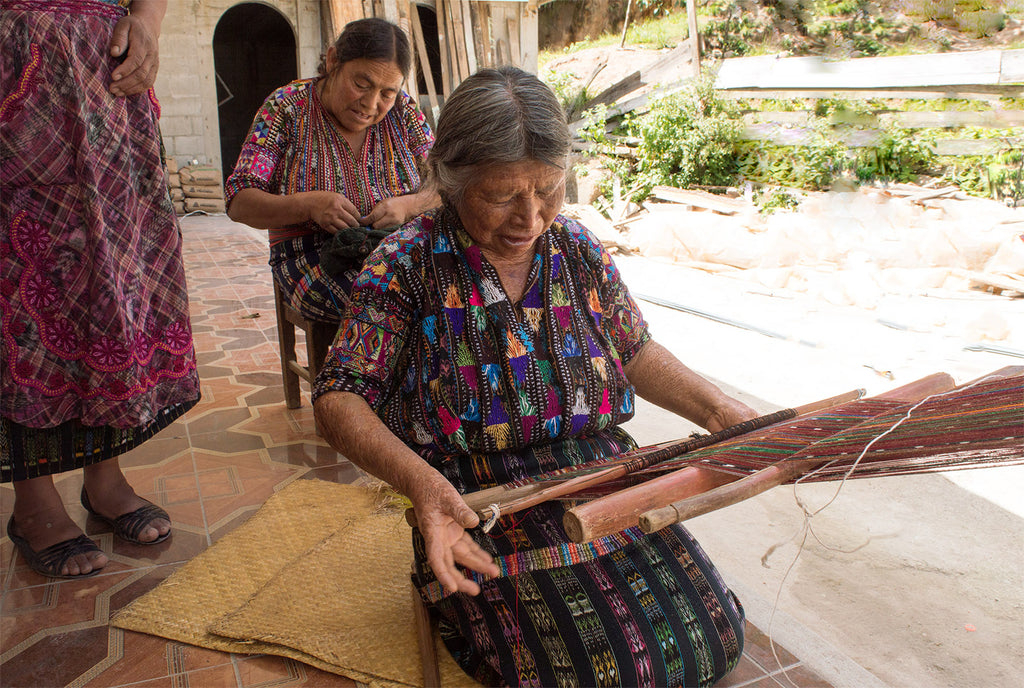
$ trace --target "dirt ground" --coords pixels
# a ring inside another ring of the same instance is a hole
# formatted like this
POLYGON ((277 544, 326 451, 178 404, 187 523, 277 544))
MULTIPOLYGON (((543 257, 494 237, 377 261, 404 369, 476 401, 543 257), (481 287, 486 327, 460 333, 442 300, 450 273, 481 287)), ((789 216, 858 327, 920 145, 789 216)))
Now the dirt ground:
MULTIPOLYGON (((1024 664, 1024 636, 1019 632, 1024 606, 1024 466, 902 477, 892 477, 782 488, 693 520, 688 525, 745 603, 752 621, 838 686, 949 687, 1017 687, 1024 664), (814 508, 836 499, 806 523, 796 497, 814 508)), ((841 296, 828 281, 844 271, 814 269, 821 282, 797 281, 791 286, 766 286, 754 269, 715 271, 671 259, 620 255, 615 259, 657 338, 689 365, 764 412, 858 388, 877 393, 940 370, 962 383, 1008 365, 1024 365, 1019 356, 965 349, 981 335, 971 324, 989 313, 1011 324, 999 333, 998 347, 1024 352, 1024 299, 960 288, 954 280, 945 287, 918 288, 906 270, 902 289, 897 282, 875 292, 873 303, 856 303, 841 296), (728 321, 730 325, 644 301, 649 294, 728 321)), ((636 418, 627 426, 643 444, 686 435, 690 428, 660 409, 638 402, 636 418)), ((678 228, 693 224, 694 213, 680 212, 670 224, 678 228)), ((819 227, 840 225, 837 216, 817 213, 819 227)), ((841 209, 850 207, 827 196, 819 202, 841 209)), ((1024 209, 1015 210, 1023 223, 1005 225, 1024 232, 1024 209)), ((985 225, 984 215, 974 214, 977 229, 985 225)), ((1006 208, 990 206, 1000 217, 1006 208)))

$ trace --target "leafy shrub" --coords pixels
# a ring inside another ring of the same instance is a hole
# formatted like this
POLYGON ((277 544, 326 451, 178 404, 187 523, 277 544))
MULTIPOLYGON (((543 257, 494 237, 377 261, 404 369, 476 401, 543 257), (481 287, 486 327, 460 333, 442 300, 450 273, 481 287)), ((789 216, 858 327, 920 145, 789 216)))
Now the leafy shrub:
POLYGON ((857 155, 855 172, 858 179, 865 181, 875 180, 909 182, 917 176, 930 172, 935 159, 934 149, 930 141, 920 134, 914 135, 905 130, 894 129, 883 131, 881 140, 876 146, 864 149, 857 155))
POLYGON ((741 132, 735 113, 714 92, 712 79, 705 75, 681 93, 661 98, 654 102, 649 113, 632 124, 630 133, 639 138, 640 142, 637 150, 637 185, 645 194, 652 186, 660 184, 683 187, 697 185, 718 186, 734 182, 736 171, 735 148, 741 132))
POLYGON ((907 0, 908 13, 927 21, 951 22, 958 30, 979 37, 989 36, 1003 29, 1006 23, 1005 0, 907 0))

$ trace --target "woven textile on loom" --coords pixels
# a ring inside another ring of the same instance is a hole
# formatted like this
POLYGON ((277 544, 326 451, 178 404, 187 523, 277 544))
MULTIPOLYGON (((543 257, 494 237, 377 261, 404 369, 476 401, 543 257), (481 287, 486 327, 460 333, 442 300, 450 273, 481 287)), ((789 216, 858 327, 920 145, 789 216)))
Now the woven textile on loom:
MULTIPOLYGON (((695 465, 738 476, 749 475, 782 460, 806 460, 811 467, 795 481, 822 481, 843 478, 866 446, 901 420, 912 407, 911 415, 869 448, 848 478, 861 478, 1008 465, 1024 462, 1024 373, 986 380, 934 395, 917 404, 877 398, 862 399, 764 428, 660 463, 616 480, 568 495, 564 498, 574 500, 598 497, 688 466, 695 465), (816 464, 827 464, 813 470, 816 464)), ((625 456, 594 468, 566 472, 548 477, 559 480, 605 469, 630 458, 625 456)))
POLYGON ((793 422, 669 461, 641 473, 646 477, 698 463, 704 466, 736 475, 747 475, 781 460, 817 460, 825 465, 798 478, 803 482, 833 480, 843 477, 866 448, 850 478, 862 478, 1024 463, 1024 374, 986 381, 931 396, 918 404, 870 399, 860 400, 844 408, 840 414, 825 412, 804 421, 793 422), (892 432, 872 443, 909 413, 892 432))

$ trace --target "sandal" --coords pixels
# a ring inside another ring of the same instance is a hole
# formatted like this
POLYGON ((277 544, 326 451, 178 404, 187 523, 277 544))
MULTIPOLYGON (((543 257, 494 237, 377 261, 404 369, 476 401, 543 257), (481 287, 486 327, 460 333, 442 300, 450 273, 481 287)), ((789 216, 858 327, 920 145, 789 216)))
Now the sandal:
POLYGON ((58 543, 37 552, 33 550, 25 538, 14 533, 14 518, 11 517, 7 525, 7 535, 25 560, 31 569, 44 576, 63 579, 74 579, 90 577, 99 572, 102 567, 96 568, 87 573, 75 574, 65 574, 59 573, 67 561, 77 555, 93 552, 102 552, 95 542, 83 534, 76 537, 58 543))
POLYGON ((152 545, 166 540, 171 534, 170 530, 166 533, 151 541, 141 541, 138 536, 152 521, 161 518, 170 522, 170 517, 164 509, 148 501, 145 505, 131 512, 123 514, 115 519, 107 518, 93 509, 84 486, 82 487, 80 498, 81 504, 90 514, 111 526, 116 536, 131 543, 142 545, 152 545))

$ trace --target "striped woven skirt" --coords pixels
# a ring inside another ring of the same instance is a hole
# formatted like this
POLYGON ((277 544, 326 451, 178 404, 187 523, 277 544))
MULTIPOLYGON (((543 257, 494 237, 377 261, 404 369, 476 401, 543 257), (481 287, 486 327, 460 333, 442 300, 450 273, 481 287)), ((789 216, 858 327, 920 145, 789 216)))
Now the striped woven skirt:
MULTIPOLYGON (((585 544, 571 543, 562 526, 563 503, 546 503, 521 513, 501 517, 492 531, 472 530, 474 539, 494 555, 502 575, 490 580, 474 574, 483 591, 475 597, 460 593, 445 595, 425 561, 424 544, 418 530, 412 531, 416 565, 413 582, 439 619, 440 633, 453 656, 468 674, 484 685, 554 687, 585 686, 710 686, 734 668, 742 654, 744 618, 743 609, 697 542, 679 524, 647 536, 635 528, 585 544)), ((585 454, 594 446, 549 447, 552 456, 585 454)))
POLYGON ((0 416, 4 418, 0 462, 3 479, 67 470, 126 451, 195 405, 199 392, 179 229, 170 201, 162 162, 157 103, 151 92, 120 99, 107 91, 117 61, 109 56, 109 37, 125 10, 107 3, 84 0, 0 0, 3 59, 0 63, 0 163, 2 170, 0 193, 0 314, 2 318, 0 416))
POLYGON ((285 239, 271 245, 269 263, 275 280, 289 304, 307 318, 318 321, 339 322, 343 311, 347 305, 352 285, 361 268, 361 261, 352 265, 351 269, 335 274, 329 274, 321 268, 320 257, 324 245, 330 237, 325 231, 285 239))

